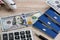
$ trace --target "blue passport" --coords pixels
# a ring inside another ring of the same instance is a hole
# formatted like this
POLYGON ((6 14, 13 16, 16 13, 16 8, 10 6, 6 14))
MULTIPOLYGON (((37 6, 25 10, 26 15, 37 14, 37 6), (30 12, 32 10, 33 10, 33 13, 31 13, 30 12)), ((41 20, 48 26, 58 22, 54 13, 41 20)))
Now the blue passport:
POLYGON ((49 20, 47 16, 43 15, 39 17, 39 20, 46 25, 52 28, 58 33, 60 32, 60 27, 50 20, 49 20))
POLYGON ((40 30, 41 30, 49 36, 53 38, 55 38, 57 35, 57 33, 56 33, 50 29, 44 26, 44 24, 43 26, 41 22, 37 21, 33 24, 33 28, 34 27, 40 30))
POLYGON ((60 25, 60 16, 56 14, 58 13, 57 12, 51 8, 50 8, 44 13, 49 17, 55 22, 60 25))

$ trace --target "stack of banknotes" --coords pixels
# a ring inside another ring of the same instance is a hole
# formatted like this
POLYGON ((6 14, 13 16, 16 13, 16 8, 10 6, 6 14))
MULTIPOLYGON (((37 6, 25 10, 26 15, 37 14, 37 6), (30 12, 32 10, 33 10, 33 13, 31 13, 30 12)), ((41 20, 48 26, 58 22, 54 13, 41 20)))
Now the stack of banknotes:
POLYGON ((2 31, 14 30, 15 29, 27 27, 32 25, 35 20, 38 19, 33 15, 40 12, 31 12, 33 13, 28 13, 24 14, 24 13, 16 15, 11 16, 3 17, 0 18, 0 22, 2 31))

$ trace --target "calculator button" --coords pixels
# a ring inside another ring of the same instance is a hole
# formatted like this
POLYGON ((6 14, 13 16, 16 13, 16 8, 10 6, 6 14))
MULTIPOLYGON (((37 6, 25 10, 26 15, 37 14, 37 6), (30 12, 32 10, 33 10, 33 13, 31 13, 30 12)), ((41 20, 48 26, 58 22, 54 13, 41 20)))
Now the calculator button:
POLYGON ((25 39, 20 39, 23 40, 27 40, 25 39))
POLYGON ((13 34, 18 35, 19 35, 19 32, 16 32, 13 34))
POLYGON ((27 38, 30 38, 32 36, 30 35, 26 35, 27 38))
POLYGON ((32 40, 32 38, 28 38, 27 40, 32 40))
POLYGON ((8 35, 7 34, 3 34, 3 40, 8 40, 8 35))
POLYGON ((25 38, 25 35, 21 35, 21 38, 25 38))
POLYGON ((9 33, 9 40, 14 40, 13 33, 9 33))
POLYGON ((24 35, 25 33, 26 32, 22 31, 21 30, 20 35, 24 35))
POLYGON ((15 38, 16 39, 20 39, 20 36, 16 35, 15 38))
POLYGON ((30 34, 30 31, 26 31, 26 34, 30 34))

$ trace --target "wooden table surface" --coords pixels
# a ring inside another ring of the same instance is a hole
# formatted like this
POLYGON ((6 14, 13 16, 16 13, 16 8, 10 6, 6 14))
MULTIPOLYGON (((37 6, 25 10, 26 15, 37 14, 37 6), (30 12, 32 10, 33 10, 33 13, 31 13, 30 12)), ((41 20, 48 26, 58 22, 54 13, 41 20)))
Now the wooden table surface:
MULTIPOLYGON (((27 13, 32 12, 41 11, 43 14, 49 7, 45 2, 45 0, 13 0, 16 2, 17 8, 16 10, 12 11, 7 10, 5 7, 0 7, 0 17, 3 17, 13 15, 21 13, 27 13)), ((26 29, 30 28, 28 29, 32 29, 34 34, 35 32, 40 35, 42 35, 50 40, 54 40, 48 36, 44 33, 40 31, 39 30, 32 27, 30 27, 26 28, 26 29)), ((41 40, 39 38, 34 35, 34 40, 41 40)), ((58 40, 60 39, 58 37, 60 36, 58 35, 59 36, 54 39, 57 39, 58 38, 58 40)), ((1 29, 0 32, 1 34, 1 29)))

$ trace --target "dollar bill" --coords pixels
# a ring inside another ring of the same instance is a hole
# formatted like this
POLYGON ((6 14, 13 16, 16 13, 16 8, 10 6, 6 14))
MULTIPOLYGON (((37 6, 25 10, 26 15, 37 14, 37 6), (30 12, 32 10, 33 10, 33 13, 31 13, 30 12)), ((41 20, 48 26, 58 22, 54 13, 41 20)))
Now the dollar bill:
POLYGON ((0 22, 2 26, 2 31, 6 31, 14 29, 26 27, 26 26, 23 25, 23 21, 20 15, 15 15, 17 16, 13 16, 1 18, 1 22, 0 22))
POLYGON ((31 12, 33 13, 29 13, 23 14, 25 13, 18 15, 20 14, 16 15, 15 15, 7 17, 3 17, 0 19, 0 23, 2 27, 2 31, 6 31, 15 29, 20 28, 28 27, 29 26, 36 22, 36 20, 38 20, 39 15, 40 17, 40 12, 33 12, 35 13, 31 12))
POLYGON ((60 0, 46 0, 46 3, 51 7, 58 12, 59 15, 60 13, 60 0))

